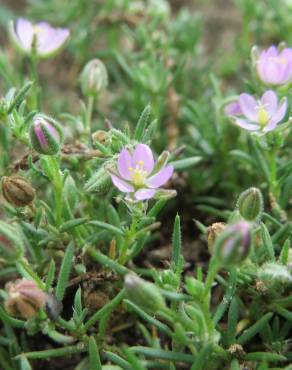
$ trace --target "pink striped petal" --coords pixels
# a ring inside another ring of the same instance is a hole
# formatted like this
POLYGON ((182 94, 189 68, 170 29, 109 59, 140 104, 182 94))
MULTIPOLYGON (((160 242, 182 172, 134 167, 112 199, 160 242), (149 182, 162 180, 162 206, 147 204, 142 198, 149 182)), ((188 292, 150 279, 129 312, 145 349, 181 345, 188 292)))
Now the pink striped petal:
POLYGON ((135 197, 138 200, 145 200, 153 198, 156 192, 156 190, 152 189, 141 189, 137 191, 136 190, 135 197))
POLYGON ((133 155, 133 162, 134 166, 139 165, 139 161, 141 164, 143 161, 143 169, 149 174, 151 173, 154 167, 154 159, 152 151, 148 145, 142 144, 138 144, 135 149, 133 155))
POLYGON ((261 103, 264 105, 264 109, 269 113, 269 116, 272 116, 275 112, 277 108, 278 100, 277 96, 274 91, 270 90, 268 90, 262 95, 261 99, 261 103))
POLYGON ((249 123, 249 122, 239 118, 237 118, 234 122, 236 125, 249 131, 256 131, 260 129, 260 126, 255 124, 249 123))
POLYGON ((118 160, 118 165, 117 163, 119 173, 123 179, 130 180, 131 176, 130 169, 134 167, 131 155, 127 149, 124 149, 120 152, 118 160))
POLYGON ((240 108, 244 116, 245 115, 249 120, 253 121, 257 121, 257 113, 256 109, 257 105, 256 99, 251 95, 246 93, 244 93, 239 96, 239 100, 240 108))
POLYGON ((19 39, 20 43, 20 45, 24 50, 29 51, 31 50, 33 38, 33 26, 31 22, 25 19, 21 18, 18 18, 16 22, 15 28, 16 34, 19 39))
POLYGON ((148 178, 146 182, 149 187, 153 188, 157 188, 161 186, 167 182, 171 177, 174 169, 173 166, 167 166, 161 170, 156 174, 155 175, 148 178))
POLYGON ((276 112, 275 113, 271 118, 270 122, 269 123, 263 130, 263 132, 267 132, 271 131, 276 128, 277 124, 283 119, 285 115, 287 110, 287 106, 288 102, 286 97, 281 100, 281 101, 276 112))
POLYGON ((134 188, 129 184, 118 177, 114 175, 111 174, 111 177, 114 185, 121 191, 125 193, 133 192, 134 190, 134 188))

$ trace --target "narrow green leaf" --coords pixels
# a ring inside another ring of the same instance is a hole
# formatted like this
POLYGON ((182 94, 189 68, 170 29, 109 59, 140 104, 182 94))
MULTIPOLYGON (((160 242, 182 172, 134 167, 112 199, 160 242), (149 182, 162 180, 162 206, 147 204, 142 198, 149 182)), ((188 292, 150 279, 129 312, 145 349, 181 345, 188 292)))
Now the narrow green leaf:
POLYGON ((173 231, 172 238, 172 261, 175 267, 177 267, 179 263, 179 261, 181 254, 181 234, 180 219, 179 215, 176 215, 173 231))
POLYGON ((143 111, 137 123, 134 135, 134 139, 138 141, 139 142, 141 141, 143 134, 146 129, 147 125, 148 125, 151 111, 151 109, 150 105, 147 105, 143 111))
POLYGON ((102 367, 99 354, 98 348, 95 340, 94 337, 90 337, 89 340, 89 346, 88 348, 89 354, 90 370, 102 370, 102 367))
POLYGON ((71 220, 70 220, 64 223, 60 226, 59 230, 61 233, 70 231, 70 230, 83 224, 87 222, 89 220, 86 218, 79 218, 71 220))
POLYGON ((72 265, 74 253, 74 247, 72 242, 68 246, 63 259, 60 270, 55 295, 56 293, 56 296, 57 300, 62 301, 65 293, 65 290, 67 286, 72 265))
POLYGON ((246 343, 253 337, 263 329, 263 328, 269 320, 273 317, 273 312, 272 314, 271 312, 266 314, 261 318, 253 325, 246 330, 244 332, 238 339, 237 342, 238 344, 243 345, 246 343))
POLYGON ((175 170, 183 170, 187 168, 192 167, 194 166, 202 161, 202 157, 197 156, 191 157, 171 162, 168 164, 173 166, 175 170))
POLYGON ((124 236, 124 232, 120 229, 119 228, 114 226, 107 223, 106 223, 99 221, 90 221, 89 224, 96 226, 102 229, 104 229, 115 234, 116 235, 124 236))

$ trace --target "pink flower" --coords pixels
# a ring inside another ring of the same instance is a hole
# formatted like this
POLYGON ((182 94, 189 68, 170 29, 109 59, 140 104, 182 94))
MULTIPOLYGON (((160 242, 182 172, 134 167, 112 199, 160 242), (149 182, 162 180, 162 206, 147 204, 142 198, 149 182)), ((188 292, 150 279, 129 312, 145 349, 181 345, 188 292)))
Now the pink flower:
POLYGON ((44 58, 48 57, 57 52, 62 47, 69 37, 70 31, 65 28, 54 28, 49 24, 45 22, 41 22, 34 24, 27 20, 19 17, 14 25, 11 26, 10 31, 14 41, 19 48, 23 51, 27 53, 35 52, 37 56, 44 58))
POLYGON ((224 110, 225 115, 232 116, 238 116, 242 114, 242 113, 239 102, 238 101, 234 101, 234 102, 229 103, 225 105, 224 110))
POLYGON ((163 166, 159 171, 155 171, 155 165, 152 151, 149 146, 142 144, 138 144, 132 154, 127 149, 123 149, 119 154, 117 166, 118 173, 112 173, 111 176, 113 183, 121 192, 128 193, 133 193, 135 200, 144 200, 153 198, 158 188, 165 184, 171 177, 173 173, 173 166, 163 166))
POLYGON ((264 83, 272 85, 282 85, 292 81, 292 48, 284 48, 281 52, 274 46, 270 46, 267 50, 263 50, 258 57, 256 61, 256 66, 257 72, 259 77, 264 83))
POLYGON ((239 96, 238 105, 239 110, 235 111, 230 115, 236 125, 250 131, 266 133, 275 129, 277 125, 285 116, 287 108, 287 99, 285 96, 279 103, 277 96, 273 90, 267 90, 258 101, 254 96, 244 93, 239 96))

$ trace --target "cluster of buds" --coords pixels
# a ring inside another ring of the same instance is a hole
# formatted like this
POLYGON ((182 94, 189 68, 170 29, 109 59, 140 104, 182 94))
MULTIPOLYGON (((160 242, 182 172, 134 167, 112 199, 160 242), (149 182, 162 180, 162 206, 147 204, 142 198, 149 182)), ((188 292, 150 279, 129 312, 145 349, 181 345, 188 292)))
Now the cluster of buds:
POLYGON ((30 129, 30 141, 33 148, 37 152, 41 154, 50 155, 54 155, 58 153, 63 140, 63 136, 62 131, 59 124, 52 118, 42 114, 37 114, 33 119, 30 129))
POLYGON ((29 205, 33 202, 35 195, 35 191, 33 187, 23 178, 19 176, 13 176, 9 177, 5 176, 2 179, 2 192, 4 197, 7 202, 16 207, 23 207, 29 205))

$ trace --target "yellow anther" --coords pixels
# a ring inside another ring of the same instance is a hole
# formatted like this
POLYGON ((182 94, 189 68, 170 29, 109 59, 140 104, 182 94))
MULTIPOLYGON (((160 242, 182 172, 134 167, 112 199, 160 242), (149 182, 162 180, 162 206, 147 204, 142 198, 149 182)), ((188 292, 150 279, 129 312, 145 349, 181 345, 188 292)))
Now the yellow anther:
POLYGON ((34 25, 33 28, 33 33, 35 34, 39 34, 43 32, 44 31, 43 28, 37 25, 34 25))
POLYGON ((258 120, 259 124, 263 126, 267 124, 269 120, 269 115, 268 113, 262 105, 261 104, 258 108, 258 120))
POLYGON ((143 167, 144 165, 144 161, 140 160, 138 163, 140 167, 143 167))
POLYGON ((128 168, 129 171, 133 171, 133 168, 131 167, 128 168))
POLYGON ((269 60, 273 61, 278 64, 283 64, 284 66, 287 62, 287 59, 283 57, 282 58, 278 57, 270 57, 269 60))

